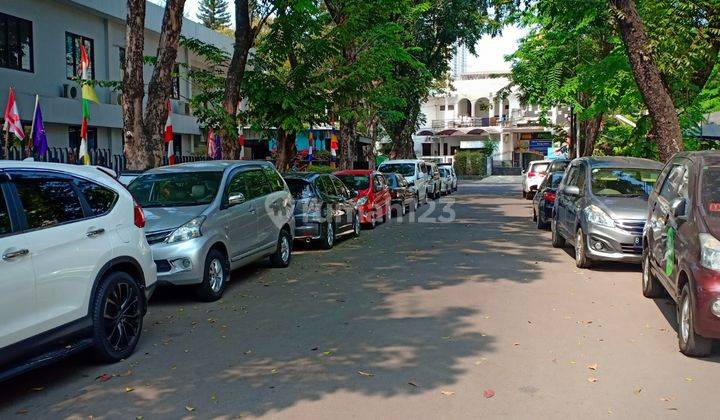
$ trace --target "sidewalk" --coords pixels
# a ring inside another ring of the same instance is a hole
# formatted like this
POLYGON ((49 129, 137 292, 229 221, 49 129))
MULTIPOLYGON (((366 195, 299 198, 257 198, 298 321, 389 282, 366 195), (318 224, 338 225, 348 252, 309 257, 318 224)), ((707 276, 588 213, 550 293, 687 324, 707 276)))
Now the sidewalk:
POLYGON ((486 184, 518 184, 522 183, 522 176, 518 175, 495 175, 493 176, 489 176, 479 181, 479 183, 486 184))

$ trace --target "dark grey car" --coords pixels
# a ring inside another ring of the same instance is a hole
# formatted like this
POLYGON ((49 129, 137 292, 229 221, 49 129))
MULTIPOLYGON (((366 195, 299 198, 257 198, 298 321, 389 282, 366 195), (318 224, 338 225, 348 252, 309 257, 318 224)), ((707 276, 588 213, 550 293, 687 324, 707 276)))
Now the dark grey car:
POLYGON ((648 197, 663 167, 661 163, 646 159, 623 157, 587 157, 573 160, 566 172, 558 189, 551 227, 553 247, 563 247, 567 241, 575 247, 576 265, 581 268, 589 267, 593 261, 615 261, 640 263, 642 256, 642 235, 648 208, 648 197))

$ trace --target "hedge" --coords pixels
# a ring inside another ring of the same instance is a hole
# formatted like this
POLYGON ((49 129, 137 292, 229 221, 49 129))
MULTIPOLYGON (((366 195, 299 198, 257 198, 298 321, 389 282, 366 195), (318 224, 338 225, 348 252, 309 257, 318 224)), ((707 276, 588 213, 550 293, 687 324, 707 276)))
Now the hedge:
POLYGON ((454 166, 458 175, 463 176, 487 176, 487 171, 486 156, 484 152, 480 151, 458 151, 454 156, 454 166))

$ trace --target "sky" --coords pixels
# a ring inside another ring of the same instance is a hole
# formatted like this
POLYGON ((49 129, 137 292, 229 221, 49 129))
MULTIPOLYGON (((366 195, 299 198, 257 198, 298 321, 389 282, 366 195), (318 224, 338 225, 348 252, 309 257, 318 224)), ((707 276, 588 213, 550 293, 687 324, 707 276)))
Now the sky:
POLYGON ((467 71, 472 72, 485 71, 506 70, 510 70, 510 64, 504 60, 504 56, 513 53, 517 48, 518 42, 522 37, 526 35, 527 31, 523 29, 515 27, 506 27, 503 31, 502 36, 494 38, 487 36, 483 37, 476 47, 477 56, 468 55, 467 66, 467 71))

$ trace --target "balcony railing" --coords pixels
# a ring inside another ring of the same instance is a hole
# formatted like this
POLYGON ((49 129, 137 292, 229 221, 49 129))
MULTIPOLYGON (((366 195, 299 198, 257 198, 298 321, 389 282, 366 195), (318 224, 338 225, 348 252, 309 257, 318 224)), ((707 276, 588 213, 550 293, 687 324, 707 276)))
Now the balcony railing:
POLYGON ((431 120, 432 129, 437 130, 439 129, 452 128, 481 127, 497 126, 505 118, 495 117, 485 117, 481 118, 467 117, 462 117, 457 119, 437 120, 431 120))

